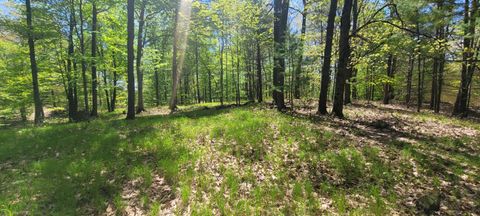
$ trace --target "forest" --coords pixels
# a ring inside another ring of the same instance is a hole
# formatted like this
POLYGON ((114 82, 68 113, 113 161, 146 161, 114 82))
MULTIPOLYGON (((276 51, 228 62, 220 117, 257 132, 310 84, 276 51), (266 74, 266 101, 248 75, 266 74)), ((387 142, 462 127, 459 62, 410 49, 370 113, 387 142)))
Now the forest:
POLYGON ((0 215, 405 215, 480 215, 480 63, 480 21, 479 0, 0 0, 0 215))

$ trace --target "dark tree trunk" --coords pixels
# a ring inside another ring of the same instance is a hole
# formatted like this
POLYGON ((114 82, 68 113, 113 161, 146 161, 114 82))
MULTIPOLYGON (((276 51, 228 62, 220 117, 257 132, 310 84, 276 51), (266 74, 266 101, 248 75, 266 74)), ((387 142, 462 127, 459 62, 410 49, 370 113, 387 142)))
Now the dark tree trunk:
POLYGON ((198 42, 198 36, 196 36, 195 45, 195 76, 196 82, 195 80, 196 88, 197 103, 201 103, 200 91, 199 76, 199 59, 198 42))
POLYGON ((406 101, 407 106, 409 106, 411 101, 412 87, 412 83, 413 73, 415 62, 415 58, 412 56, 410 56, 409 59, 409 65, 407 73, 407 86, 406 101))
POLYGON ((334 115, 340 118, 344 118, 343 112, 344 100, 344 92, 347 75, 350 65, 350 56, 351 52, 349 42, 350 27, 352 4, 352 0, 345 0, 342 12, 340 31, 339 50, 339 59, 338 72, 336 76, 335 94, 333 107, 333 111, 334 115))
POLYGON ((460 88, 458 92, 454 108, 453 114, 457 116, 464 117, 468 116, 468 107, 469 91, 472 79, 473 73, 475 70, 475 66, 474 53, 471 49, 475 49, 474 44, 475 32, 475 28, 476 18, 478 14, 477 8, 478 4, 477 0, 473 0, 470 7, 470 0, 465 0, 465 15, 464 19, 465 27, 465 34, 463 44, 463 61, 461 75, 461 81, 460 88))
POLYGON ((180 79, 178 72, 177 58, 178 44, 178 33, 177 35, 178 27, 179 14, 180 12, 178 6, 175 13, 175 19, 173 33, 173 46, 172 67, 172 93, 169 108, 172 111, 177 109, 177 92, 180 79))
POLYGON ((300 92, 301 75, 302 71, 303 55, 303 51, 305 40, 306 29, 307 15, 307 0, 303 0, 304 9, 302 15, 302 25, 301 30, 299 50, 298 59, 295 72, 294 75, 294 98, 299 100, 301 95, 300 92))
POLYGON ((239 43, 237 40, 236 48, 237 64, 236 69, 237 67, 236 88, 236 104, 239 105, 241 101, 240 94, 240 62, 239 47, 239 43))
POLYGON ((224 84, 223 86, 224 81, 223 77, 224 77, 223 57, 224 53, 224 39, 223 34, 222 32, 222 37, 219 39, 221 40, 220 45, 221 46, 220 49, 220 100, 221 106, 223 106, 224 100, 224 84))
POLYGON ((93 1, 92 2, 92 23, 91 44, 91 64, 92 92, 92 105, 91 116, 95 116, 94 117, 98 116, 97 105, 98 107, 97 80, 97 69, 96 65, 97 45, 97 16, 98 14, 95 0, 93 1))
POLYGON ((329 13, 327 23, 327 29, 324 54, 324 59, 321 72, 322 74, 321 88, 319 102, 318 113, 324 115, 328 113, 327 110, 328 91, 330 82, 330 75, 332 46, 334 34, 335 23, 335 19, 337 7, 337 0, 331 0, 330 5, 329 13))
POLYGON ((141 65, 142 56, 143 52, 143 32, 145 24, 145 11, 147 0, 142 0, 141 4, 139 22, 139 26, 137 38, 137 51, 136 62, 137 82, 138 98, 137 104, 137 108, 136 112, 139 113, 145 111, 144 105, 143 92, 143 73, 141 65))
POLYGON ((394 74, 396 65, 396 60, 393 54, 389 54, 387 62, 387 75, 388 79, 386 83, 384 83, 384 89, 383 104, 389 104, 391 99, 395 98, 394 97, 394 92, 392 83, 394 78, 394 74))
POLYGON ((417 105, 417 112, 420 112, 423 103, 424 89, 424 73, 425 63, 425 59, 421 59, 421 58, 419 54, 418 67, 418 80, 417 105))
POLYGON ((273 98, 278 110, 283 110, 286 108, 284 100, 284 88, 285 66, 285 43, 287 27, 287 23, 289 4, 289 0, 274 0, 274 14, 275 18, 274 25, 274 60, 273 81, 274 87, 273 94, 273 98))
POLYGON ((127 31, 128 35, 127 46, 127 57, 128 63, 127 70, 128 82, 127 86, 128 92, 128 100, 127 119, 135 119, 135 89, 134 66, 134 28, 134 0, 128 0, 127 11, 127 15, 128 19, 127 24, 127 31))
POLYGON ((76 75, 72 75, 76 73, 75 69, 72 72, 72 67, 74 55, 74 46, 73 37, 75 22, 74 6, 72 1, 70 8, 69 28, 68 37, 68 46, 67 67, 67 71, 66 75, 67 79, 67 89, 68 111, 69 121, 75 121, 77 116, 77 107, 78 103, 76 100, 75 92, 76 86, 75 88, 76 82, 76 75))
POLYGON ((82 57, 81 61, 82 67, 82 78, 83 84, 84 104, 84 111, 85 113, 89 113, 89 105, 88 88, 87 84, 88 82, 86 72, 87 74, 87 63, 85 59, 85 52, 86 54, 85 47, 84 31, 83 6, 83 0, 79 0, 79 14, 80 24, 79 22, 80 29, 79 38, 80 46, 80 50, 82 57))
POLYGON ((107 87, 108 86, 107 77, 107 72, 105 69, 103 72, 104 89, 105 95, 105 99, 107 107, 108 112, 112 112, 111 107, 110 101, 111 103, 110 93, 107 87))
MULTIPOLYGON (((352 95, 352 87, 354 83, 354 79, 355 69, 353 66, 348 68, 350 69, 347 71, 347 75, 345 87, 344 100, 344 104, 350 104, 353 102, 351 101, 352 95)), ((357 27, 358 13, 357 4, 358 0, 353 0, 352 5, 352 35, 356 36, 357 27)))
POLYGON ((117 70, 116 57, 115 52, 112 56, 113 60, 113 80, 111 101, 110 103, 111 109, 110 109, 112 112, 115 111, 116 107, 117 85, 118 78, 117 75, 117 70))
POLYGON ((262 71, 262 62, 261 52, 260 39, 257 39, 256 45, 257 45, 256 61, 257 71, 256 75, 257 83, 256 87, 257 99, 259 103, 263 102, 263 93, 262 88, 263 84, 262 71))
POLYGON ((34 101, 35 111, 34 121, 35 125, 39 125, 43 123, 44 117, 42 102, 40 96, 39 86, 38 79, 38 69, 36 61, 35 50, 34 35, 32 21, 32 13, 30 0, 26 0, 26 8, 28 35, 29 52, 31 67, 32 78, 33 96, 34 101))

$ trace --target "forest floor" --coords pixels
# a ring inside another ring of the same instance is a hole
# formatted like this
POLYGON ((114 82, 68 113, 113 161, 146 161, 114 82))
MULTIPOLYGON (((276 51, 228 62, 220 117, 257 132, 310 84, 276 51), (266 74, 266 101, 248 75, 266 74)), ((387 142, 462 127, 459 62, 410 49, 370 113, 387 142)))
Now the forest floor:
POLYGON ((303 104, 291 112, 280 113, 265 105, 249 105, 238 107, 218 108, 208 104, 182 107, 178 113, 170 114, 164 108, 152 109, 136 120, 126 121, 120 113, 110 114, 93 121, 77 123, 53 123, 39 128, 19 127, 0 129, 0 215, 228 215, 413 215, 433 213, 437 215, 480 215, 480 121, 460 119, 428 112, 417 113, 400 105, 358 104, 346 107, 346 120, 315 116, 315 104, 303 104))

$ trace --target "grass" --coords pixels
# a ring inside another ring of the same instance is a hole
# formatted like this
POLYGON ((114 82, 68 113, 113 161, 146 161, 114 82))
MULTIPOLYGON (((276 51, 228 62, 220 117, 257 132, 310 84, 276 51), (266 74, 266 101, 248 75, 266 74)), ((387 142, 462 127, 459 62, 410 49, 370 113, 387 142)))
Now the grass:
MULTIPOLYGON (((54 215, 96 215, 111 211, 118 214, 128 212, 131 206, 137 206, 146 214, 153 215, 167 211, 177 214, 206 215, 297 215, 348 214, 357 215, 416 214, 414 207, 404 203, 410 198, 418 196, 432 185, 458 197, 453 200, 448 213, 478 212, 479 203, 474 201, 479 195, 478 190, 465 195, 465 182, 478 186, 480 181, 479 174, 478 140, 474 137, 415 137, 415 143, 394 140, 382 142, 372 139, 368 145, 356 139, 339 133, 329 120, 317 120, 281 113, 256 105, 225 109, 212 108, 210 103, 208 109, 203 106, 181 107, 182 112, 164 116, 145 116, 133 121, 120 120, 117 113, 95 121, 70 124, 53 124, 38 128, 13 128, 0 130, 0 213, 7 215, 27 214, 54 215), (469 206, 454 205, 465 201, 473 201, 469 206), (417 182, 413 185, 405 184, 410 181, 417 182)), ((427 120, 438 117, 429 114, 422 116, 415 114, 415 118, 427 120)), ((439 116, 441 121, 456 124, 457 120, 449 120, 439 116)), ((354 130, 351 134, 369 134, 354 130)))

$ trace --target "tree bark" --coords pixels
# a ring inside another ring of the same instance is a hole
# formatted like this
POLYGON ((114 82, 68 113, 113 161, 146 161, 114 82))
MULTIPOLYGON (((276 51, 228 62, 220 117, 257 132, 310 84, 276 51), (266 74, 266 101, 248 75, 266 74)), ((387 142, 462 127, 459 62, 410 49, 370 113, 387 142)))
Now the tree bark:
POLYGON ((336 76, 335 94, 334 98, 333 111, 334 115, 340 118, 344 117, 343 111, 344 101, 344 92, 347 75, 350 65, 350 55, 351 53, 349 41, 350 27, 351 16, 352 4, 352 0, 345 0, 342 12, 340 31, 339 50, 339 59, 338 72, 336 76))
POLYGON ((91 44, 91 58, 92 56, 91 65, 92 91, 92 105, 91 116, 95 117, 99 115, 97 110, 98 104, 97 83, 97 69, 96 65, 97 45, 97 16, 98 14, 95 0, 93 0, 92 3, 92 23, 91 44))
POLYGON ((128 17, 127 26, 128 39, 127 42, 127 58, 128 62, 127 71, 128 81, 127 85, 128 93, 128 100, 127 119, 135 119, 135 89, 134 66, 134 28, 134 0, 128 0, 127 11, 127 19, 128 17))
POLYGON ((136 62, 137 82, 138 98, 137 104, 137 108, 136 112, 139 113, 145 111, 143 95, 143 73, 141 65, 142 56, 143 52, 143 32, 145 24, 145 11, 147 0, 142 0, 141 4, 139 22, 138 26, 139 24, 137 39, 137 49, 136 62))
POLYGON ((330 73, 332 53, 332 48, 334 33, 335 23, 335 19, 337 7, 337 0, 331 0, 330 5, 329 13, 327 23, 327 29, 324 54, 324 59, 321 73, 322 75, 321 88, 319 100, 318 113, 324 115, 328 113, 327 110, 328 91, 330 82, 330 73))
POLYGON ((111 100, 110 104, 111 108, 111 112, 115 111, 116 107, 117 88, 118 77, 117 76, 117 71, 116 56, 114 52, 112 56, 113 60, 112 61, 113 65, 113 69, 112 92, 111 100))
POLYGON ((88 88, 87 84, 88 82, 86 72, 87 74, 87 63, 85 59, 85 52, 86 54, 85 48, 84 29, 83 8, 83 0, 79 0, 79 18, 80 24, 79 22, 80 30, 79 40, 80 44, 80 50, 82 57, 81 61, 82 67, 82 78, 83 84, 84 104, 84 111, 85 113, 89 113, 89 105, 88 88))
POLYGON ((196 89, 197 103, 201 103, 200 91, 199 78, 199 59, 198 42, 198 35, 196 35, 195 46, 195 75, 196 83, 195 81, 196 87, 196 89))
POLYGON ((274 48, 275 52, 274 57, 273 83, 275 87, 273 91, 273 98, 278 110, 283 110, 286 108, 284 98, 284 88, 285 66, 285 43, 287 27, 287 23, 289 4, 289 0, 274 0, 274 15, 275 19, 274 24, 274 48))
POLYGON ((33 96, 35 109, 34 120, 35 125, 39 125, 43 123, 44 117, 42 102, 40 96, 39 86, 38 79, 38 69, 36 61, 35 49, 34 36, 32 21, 32 13, 30 0, 26 0, 26 8, 28 35, 29 52, 31 67, 32 78, 33 96))
POLYGON ((302 71, 303 55, 303 51, 305 40, 306 31, 307 13, 307 0, 303 0, 304 10, 303 8, 302 19, 302 25, 301 30, 300 41, 298 59, 294 76, 295 81, 294 82, 294 98, 296 99, 300 99, 300 91, 301 75, 302 71))
POLYGON ((388 79, 386 83, 384 83, 384 89, 383 104, 389 104, 391 99, 395 98, 394 97, 394 93, 393 86, 391 83, 393 81, 394 77, 395 68, 396 64, 396 60, 392 53, 388 55, 387 66, 387 75, 388 79))
POLYGON ((256 47, 257 45, 256 61, 257 70, 256 77, 257 81, 256 86, 257 100, 259 103, 263 102, 263 93, 262 88, 263 84, 262 71, 262 61, 261 52, 260 39, 257 38, 256 47))
MULTIPOLYGON (((348 68, 346 80, 344 98, 344 104, 350 104, 353 102, 351 101, 352 95, 352 85, 353 87, 355 68, 352 66, 348 68)), ((358 13, 357 4, 357 0, 353 0, 352 5, 352 35, 354 36, 356 35, 357 27, 358 13)))
POLYGON ((463 55, 463 61, 461 75, 461 81, 460 88, 457 95, 456 102, 454 108, 453 114, 457 116, 464 117, 468 116, 468 105, 469 91, 475 66, 474 53, 472 50, 476 48, 474 46, 475 32, 475 28, 476 18, 478 14, 478 4, 477 0, 473 0, 470 7, 470 0, 465 0, 465 9, 464 22, 466 27, 464 31, 465 33, 463 44, 464 48, 463 55))
POLYGON ((415 58, 412 56, 410 56, 409 59, 409 65, 407 73, 407 88, 406 101, 405 101, 408 107, 409 106, 411 101, 412 86, 413 70, 414 70, 415 58))
POLYGON ((73 2, 71 2, 70 9, 69 25, 68 40, 68 45, 67 68, 67 89, 68 111, 69 121, 75 121, 77 116, 77 107, 78 101, 77 103, 75 93, 76 86, 75 88, 76 82, 76 75, 71 75, 77 72, 74 69, 72 72, 72 67, 74 55, 74 44, 73 40, 74 26, 76 25, 75 20, 74 7, 73 2))

